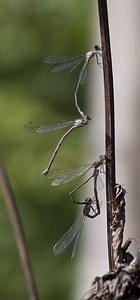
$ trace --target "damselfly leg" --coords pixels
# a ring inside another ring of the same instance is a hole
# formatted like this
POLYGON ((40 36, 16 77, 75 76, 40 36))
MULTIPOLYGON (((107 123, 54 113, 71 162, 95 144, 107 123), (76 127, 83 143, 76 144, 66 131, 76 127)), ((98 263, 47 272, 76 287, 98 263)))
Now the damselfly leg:
POLYGON ((70 73, 75 69, 76 69, 79 64, 84 60, 85 61, 80 73, 76 89, 75 94, 75 104, 78 111, 82 117, 83 119, 85 116, 85 115, 83 111, 80 108, 77 102, 77 94, 79 87, 80 84, 84 84, 87 78, 87 71, 86 69, 89 62, 91 58, 95 56, 97 64, 101 67, 102 63, 99 63, 98 58, 98 54, 101 58, 102 56, 102 49, 97 45, 95 45, 92 51, 90 51, 83 55, 77 55, 79 54, 73 55, 59 55, 49 56, 44 59, 44 62, 48 64, 57 64, 57 66, 52 69, 51 72, 53 73, 61 71, 73 66, 71 70, 68 72, 70 73))
MULTIPOLYGON (((48 178, 54 179, 51 185, 53 186, 57 186, 68 182, 74 179, 78 178, 78 180, 80 179, 87 173, 92 169, 94 170, 96 168, 100 168, 100 172, 103 173, 104 173, 104 169, 106 161, 106 159, 105 155, 100 155, 98 159, 94 162, 93 163, 79 166, 66 168, 64 169, 57 169, 51 170, 48 174, 48 178)), ((91 177, 92 179, 92 176, 91 177)))
POLYGON ((84 207, 81 214, 78 217, 74 223, 68 230, 55 245, 53 249, 54 254, 57 255, 63 252, 69 245, 73 240, 76 237, 72 253, 71 260, 74 258, 75 253, 80 236, 86 217, 93 219, 94 218, 98 215, 100 214, 99 199, 98 201, 97 189, 96 187, 97 183, 97 179, 99 172, 99 170, 95 170, 94 179, 94 190, 95 196, 94 194, 93 200, 90 198, 85 198, 85 200, 81 202, 75 202, 75 203, 84 205, 84 207), (93 205, 94 203, 96 207, 94 209, 93 205), (90 211, 91 209, 93 213, 91 215, 90 211))

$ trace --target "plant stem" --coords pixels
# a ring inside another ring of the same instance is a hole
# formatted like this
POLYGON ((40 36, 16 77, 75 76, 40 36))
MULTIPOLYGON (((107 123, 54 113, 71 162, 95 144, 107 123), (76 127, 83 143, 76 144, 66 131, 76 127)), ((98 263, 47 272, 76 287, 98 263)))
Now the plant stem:
POLYGON ((113 247, 112 226, 112 201, 115 197, 115 188, 114 190, 115 184, 115 136, 114 113, 114 103, 113 80, 111 54, 110 46, 109 29, 108 22, 107 5, 106 0, 98 0, 99 17, 100 25, 101 40, 103 52, 103 64, 104 82, 105 104, 105 130, 106 152, 106 157, 107 161, 106 168, 106 187, 107 209, 107 224, 108 246, 109 268, 110 270, 114 269, 115 264, 114 260, 113 251, 114 251, 113 247))
POLYGON ((1 184, 5 198, 5 199, 13 228, 15 235, 16 240, 19 253, 25 277, 30 300, 38 300, 38 298, 35 285, 31 268, 28 255, 26 243, 22 226, 20 219, 20 218, 16 205, 13 193, 7 176, 3 166, 1 158, 0 159, 0 176, 1 184))

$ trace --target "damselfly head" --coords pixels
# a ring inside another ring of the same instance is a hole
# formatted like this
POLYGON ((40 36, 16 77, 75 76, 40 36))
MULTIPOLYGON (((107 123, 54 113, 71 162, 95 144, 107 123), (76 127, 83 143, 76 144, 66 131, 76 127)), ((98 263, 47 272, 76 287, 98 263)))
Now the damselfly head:
POLYGON ((85 119, 87 120, 91 120, 91 117, 87 115, 85 115, 85 119))
POLYGON ((90 119, 91 121, 91 117, 87 115, 84 115, 83 121, 86 125, 90 119))
POLYGON ((97 45, 94 45, 94 51, 99 51, 103 49, 97 45))
POLYGON ((90 206, 93 202, 94 201, 90 198, 85 197, 84 202, 84 204, 89 204, 90 206))

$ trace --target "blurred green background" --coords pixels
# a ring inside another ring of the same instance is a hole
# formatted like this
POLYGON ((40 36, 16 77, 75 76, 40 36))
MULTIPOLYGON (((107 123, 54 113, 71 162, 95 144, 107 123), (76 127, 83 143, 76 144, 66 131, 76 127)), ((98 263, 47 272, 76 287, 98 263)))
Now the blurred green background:
MULTIPOLYGON (((43 58, 51 54, 69 54, 84 53, 92 49, 94 39, 89 39, 94 16, 93 4, 91 0, 63 1, 50 0, 36 1, 0 0, 0 23, 0 125, 0 151, 4 160, 15 197, 25 233, 31 262, 40 299, 72 299, 73 287, 75 283, 75 273, 78 259, 71 264, 70 259, 72 246, 59 256, 54 256, 52 250, 55 243, 69 227, 77 216, 77 208, 71 204, 68 192, 76 186, 72 183, 57 188, 52 187, 49 179, 41 177, 41 173, 47 165, 55 148, 65 129, 46 134, 27 134, 24 130, 24 124, 29 121, 49 120, 47 121, 72 120, 79 117, 74 105, 74 91, 78 77, 80 68, 69 75, 67 70, 56 74, 50 74, 51 67, 43 62, 43 58)), ((0 299, 28 299, 27 291, 13 232, 2 191, 0 188, 0 299)), ((84 143, 84 136, 89 128, 85 127, 70 134, 62 146, 53 164, 53 168, 62 168, 83 163, 82 147, 84 143)), ((85 88, 83 86, 79 93, 80 107, 88 113, 84 97, 85 88)), ((94 31, 92 27, 92 37, 94 31)))

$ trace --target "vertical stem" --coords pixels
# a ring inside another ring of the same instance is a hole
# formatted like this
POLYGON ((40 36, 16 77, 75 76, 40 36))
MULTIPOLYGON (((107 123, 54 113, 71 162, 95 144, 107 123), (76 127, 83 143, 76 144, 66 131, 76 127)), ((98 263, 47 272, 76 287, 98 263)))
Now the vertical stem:
POLYGON ((114 113, 114 104, 113 81, 112 67, 111 56, 109 30, 108 22, 107 5, 106 0, 98 0, 99 17, 100 25, 101 40, 103 51, 103 62, 104 82, 105 104, 105 130, 106 152, 107 163, 106 166, 106 187, 107 209, 107 225, 108 245, 109 267, 110 270, 114 269, 115 265, 113 255, 113 248, 112 239, 113 241, 112 232, 112 201, 115 196, 115 188, 114 190, 115 182, 115 136, 114 113))
POLYGON ((27 248, 23 230, 22 226, 18 212, 14 198, 14 196, 7 176, 3 166, 1 158, 0 159, 0 178, 1 184, 5 198, 5 199, 9 213, 14 231, 17 244, 20 257, 25 277, 30 300, 38 300, 38 298, 35 285, 31 268, 29 260, 27 248))

